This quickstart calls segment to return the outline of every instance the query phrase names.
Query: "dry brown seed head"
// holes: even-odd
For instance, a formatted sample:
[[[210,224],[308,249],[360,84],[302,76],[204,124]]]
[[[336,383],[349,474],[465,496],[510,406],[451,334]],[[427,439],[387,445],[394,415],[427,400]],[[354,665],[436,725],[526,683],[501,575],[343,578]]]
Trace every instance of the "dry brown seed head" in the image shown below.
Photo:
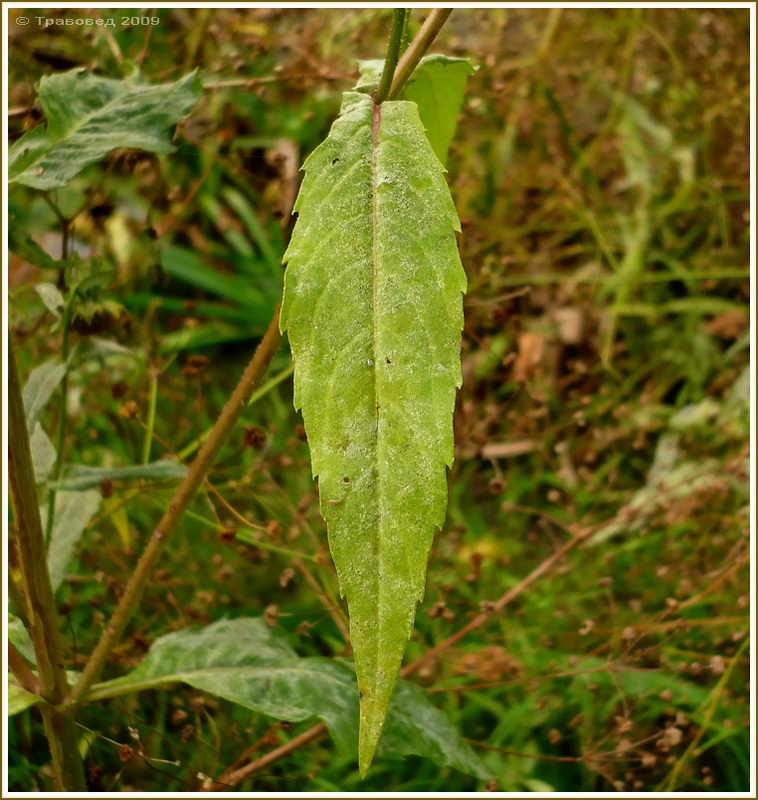
[[[132,400],[121,406],[118,412],[121,417],[125,419],[131,419],[137,416],[139,412],[138,404]]]

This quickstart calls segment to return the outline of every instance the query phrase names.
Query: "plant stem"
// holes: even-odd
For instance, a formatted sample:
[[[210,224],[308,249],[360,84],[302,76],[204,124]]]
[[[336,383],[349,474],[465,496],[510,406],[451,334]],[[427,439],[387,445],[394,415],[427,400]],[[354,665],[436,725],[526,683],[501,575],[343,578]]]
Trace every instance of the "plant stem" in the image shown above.
[[[128,583],[115,611],[88,661],[80,679],[69,695],[69,703],[78,703],[86,694],[88,689],[99,677],[108,657],[118,642],[129,620],[137,607],[165,545],[168,536],[174,529],[213,465],[216,455],[246,407],[255,385],[266,369],[277,348],[280,339],[278,307],[261,341],[235,389],[225,406],[154,531]]]
[[[392,26],[382,76],[374,100],[376,105],[381,104],[388,96],[392,83],[400,52],[408,9],[394,9]]]
[[[86,789],[83,769],[77,746],[77,738],[73,713],[54,708],[65,698],[69,688],[63,661],[63,649],[47,562],[27,428],[14,350],[11,342],[8,365],[8,475],[17,533],[16,539],[29,627],[37,661],[43,698],[50,704],[41,708],[51,754],[56,784],[60,791],[81,791]]]
[[[387,99],[394,100],[398,95],[408,79],[413,73],[422,57],[430,47],[449,17],[453,12],[453,8],[435,8],[426,19],[404,53],[397,67]]]
[[[53,484],[60,480],[62,470],[65,442],[68,387],[68,359],[70,354],[69,333],[71,314],[76,293],[74,290],[65,307],[61,323],[63,328],[61,359],[66,366],[66,370],[61,381],[58,403],[58,425],[56,445],[56,457],[49,482]],[[48,491],[47,513],[45,529],[45,545],[49,547],[54,523],[56,490],[51,488]]]
[[[406,50],[411,41],[410,34],[410,21],[412,10],[410,9],[406,9],[407,12],[405,17],[405,21],[402,33],[401,44],[400,50],[401,54]]]
[[[151,448],[155,421],[158,391],[158,371],[151,368],[150,373],[150,392],[145,437],[142,454],[142,464],[147,465],[150,460]]]
[[[426,19],[411,43],[404,53],[397,66],[387,99],[394,99],[399,93],[451,14],[453,9],[433,9]]]
[[[247,406],[250,407],[274,388],[293,374],[294,370],[294,363],[291,362],[288,366],[270,379],[252,394]],[[194,439],[176,454],[181,461],[185,460],[197,450],[210,433],[210,429],[208,429]]]
[[[675,792],[681,773],[691,758],[697,754],[699,745],[710,726],[721,699],[736,666],[751,642],[747,636],[743,641],[716,685],[711,691],[707,700],[700,707],[698,711],[704,711],[702,721],[696,734],[681,757],[675,763],[668,778],[657,787],[659,791]]]

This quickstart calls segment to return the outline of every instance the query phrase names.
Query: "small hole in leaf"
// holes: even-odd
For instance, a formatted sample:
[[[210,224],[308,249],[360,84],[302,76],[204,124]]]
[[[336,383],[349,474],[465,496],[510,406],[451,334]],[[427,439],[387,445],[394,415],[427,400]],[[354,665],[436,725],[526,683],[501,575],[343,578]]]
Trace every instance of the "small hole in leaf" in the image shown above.
[[[340,160],[338,157],[336,158],[334,158],[331,163],[333,165],[337,164]]]
[[[350,478],[347,476],[343,476],[342,481],[342,482],[346,484],[350,483]]]
[[[389,365],[390,364],[392,364],[392,362],[391,358],[387,357],[385,360],[385,363]]]

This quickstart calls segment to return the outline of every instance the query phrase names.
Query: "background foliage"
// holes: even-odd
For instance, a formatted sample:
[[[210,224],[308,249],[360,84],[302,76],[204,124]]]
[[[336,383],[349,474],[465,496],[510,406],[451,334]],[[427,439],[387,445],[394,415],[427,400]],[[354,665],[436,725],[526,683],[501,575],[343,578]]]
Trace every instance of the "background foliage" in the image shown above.
[[[478,62],[449,158],[448,176],[463,224],[460,246],[469,286],[448,521],[435,543],[426,595],[408,651],[411,660],[451,634],[517,583],[573,534],[594,534],[484,626],[425,666],[413,679],[471,742],[492,782],[413,756],[401,762],[380,758],[361,784],[352,757],[326,738],[302,747],[239,786],[259,790],[588,790],[633,789],[746,790],[748,783],[748,426],[748,12],[739,10],[475,10],[455,11],[434,49]],[[125,77],[136,63],[150,82],[173,82],[197,68],[204,86],[198,105],[173,136],[174,154],[118,150],[47,196],[22,186],[12,193],[10,214],[48,255],[85,261],[95,278],[71,334],[60,503],[77,490],[81,540],[57,544],[74,552],[58,591],[70,669],[81,668],[180,472],[174,457],[188,458],[218,412],[280,296],[285,218],[301,161],[327,133],[342,92],[357,81],[356,60],[382,56],[389,19],[372,10],[160,10],[159,26],[120,25],[121,11],[99,12],[116,27],[53,26],[10,25],[10,133],[14,141],[42,118],[34,86],[41,77],[83,65],[109,78]],[[261,617],[305,658],[345,655],[344,626],[299,418],[293,410],[290,357],[283,345],[244,420],[173,541],[130,632],[109,665],[109,678],[132,671],[155,640],[180,629],[228,618]],[[190,682],[165,691],[118,697],[82,710],[83,742],[92,788],[180,791],[294,736],[308,723],[282,723],[207,694]],[[53,271],[27,240],[10,260],[10,312],[24,377],[47,363],[29,403],[52,440],[62,420],[53,382],[63,349]],[[34,708],[11,721],[11,789],[46,789],[48,752]],[[83,17],[90,11],[45,12],[45,16]],[[156,462],[137,476],[122,468]]]

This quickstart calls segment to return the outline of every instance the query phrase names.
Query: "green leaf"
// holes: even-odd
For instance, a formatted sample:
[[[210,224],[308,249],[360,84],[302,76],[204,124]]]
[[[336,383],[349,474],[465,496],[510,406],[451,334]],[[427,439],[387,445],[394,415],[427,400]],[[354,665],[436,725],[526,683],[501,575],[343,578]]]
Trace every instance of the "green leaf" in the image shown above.
[[[77,253],[73,253],[69,258],[57,260],[44,251],[27,233],[15,214],[10,214],[8,218],[8,249],[30,264],[46,269],[60,270],[72,268],[82,264],[81,259]]]
[[[338,747],[354,754],[358,720],[355,676],[349,663],[318,658],[300,658],[284,640],[259,618],[244,618],[233,620],[221,620],[203,629],[187,629],[158,638],[140,665],[125,677],[94,686],[90,701],[181,682],[249,709],[279,719],[296,722],[317,717],[325,723]],[[401,681],[396,701],[391,708],[380,754],[389,758],[415,754],[429,758],[442,766],[450,766],[483,778],[488,776],[481,763],[444,715],[431,704],[421,689]]]
[[[50,484],[50,488],[60,491],[79,492],[99,486],[103,480],[120,481],[141,479],[155,481],[169,481],[183,478],[187,469],[185,465],[176,461],[166,460],[160,460],[149,464],[120,467],[107,467],[101,468],[82,465],[72,465],[67,467],[61,480]]]
[[[65,306],[65,300],[61,292],[54,284],[48,283],[40,283],[34,286],[44,305],[56,318],[60,318]]]
[[[8,639],[16,648],[23,657],[32,664],[37,663],[31,638],[21,620],[13,614],[8,614]],[[9,671],[8,680],[8,717],[12,716],[41,701],[42,698],[22,688]]]
[[[245,307],[250,312],[251,323],[259,323],[270,318],[272,310],[272,301],[250,283],[249,279],[236,275],[225,274],[206,265],[202,258],[192,251],[171,244],[161,252],[161,266],[168,275],[189,284],[230,301],[236,305]]]
[[[8,684],[8,693],[7,697],[8,705],[8,716],[11,717],[42,701],[41,697],[22,688],[9,673]]]
[[[281,327],[288,332],[295,364],[295,406],[302,411],[311,451],[313,474],[318,478],[322,513],[328,523],[330,547],[350,613],[350,628],[361,698],[360,764],[363,772],[370,766],[425,582],[426,563],[435,530],[445,522],[448,467],[453,461],[452,418],[456,389],[460,384],[460,339],[463,320],[462,297],[466,284],[454,237],[460,226],[441,166],[426,137],[414,102],[387,101],[377,108],[365,94],[345,93],[342,111],[326,139],[305,162],[305,176],[295,208],[299,215],[288,250]]]
[[[225,187],[221,193],[224,199],[237,214],[244,224],[274,274],[278,274],[281,258],[281,251],[277,252],[272,244],[266,231],[255,212],[246,199],[241,193],[230,187]]]
[[[455,133],[458,118],[465,94],[468,77],[474,73],[475,69],[468,60],[439,54],[430,54],[423,57],[397,98],[409,100],[418,104],[419,115],[433,149],[442,163],[446,164],[449,147]],[[360,78],[355,88],[360,91],[369,92],[374,90],[379,82],[384,65],[384,59],[359,61]]]
[[[8,640],[13,643],[17,650],[32,664],[36,663],[36,659],[32,642],[29,634],[21,620],[13,614],[8,614]]]
[[[485,780],[492,776],[461,736],[444,713],[432,705],[423,689],[406,681],[400,680],[390,705],[386,725],[379,748],[379,755],[398,757],[416,755],[427,758],[442,766],[449,766]]]
[[[22,397],[29,431],[34,431],[40,413],[50,399],[53,393],[65,375],[67,368],[66,364],[56,359],[51,359],[32,371],[22,390]]]
[[[340,746],[350,747],[356,725],[351,723],[350,716],[356,717],[356,709],[346,702],[350,687],[350,674],[321,659],[302,659],[260,619],[220,620],[201,630],[187,629],[161,637],[152,646],[147,656],[131,674],[104,686],[148,688],[176,682],[182,682],[257,712],[293,722],[319,717],[325,722]]]
[[[48,564],[53,591],[57,590],[61,584],[75,547],[89,521],[98,510],[101,500],[101,492],[94,490],[80,492],[56,492],[54,522],[48,552]],[[46,507],[41,511],[43,530],[46,524]]]
[[[38,98],[47,121],[46,127],[37,126],[14,143],[9,152],[9,182],[44,190],[63,186],[88,165],[101,159],[116,148],[134,148],[159,153],[174,152],[168,136],[168,129],[189,114],[201,91],[200,82],[194,72],[173,83],[149,85],[136,72],[124,79],[104,78],[78,68],[64,73],[43,77],[38,84]]]
[[[52,443],[41,425],[36,423],[33,431],[30,436],[30,446],[36,485],[44,485],[48,480],[53,467],[55,463],[57,454]]]
[[[260,328],[255,329],[219,322],[201,324],[191,328],[186,328],[165,334],[161,339],[160,352],[165,353],[171,353],[175,351],[188,350],[246,341],[260,335]]]

